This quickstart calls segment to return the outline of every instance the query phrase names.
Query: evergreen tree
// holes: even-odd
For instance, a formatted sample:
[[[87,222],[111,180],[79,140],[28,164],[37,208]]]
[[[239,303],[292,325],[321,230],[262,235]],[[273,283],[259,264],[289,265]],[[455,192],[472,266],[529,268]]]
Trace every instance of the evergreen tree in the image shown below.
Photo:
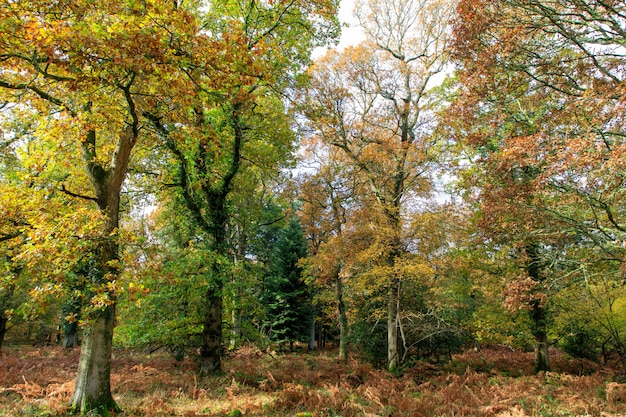
[[[272,340],[282,345],[289,343],[292,349],[295,341],[308,340],[312,307],[310,301],[310,291],[302,276],[302,269],[298,265],[298,261],[306,255],[307,243],[301,226],[296,217],[292,217],[286,227],[278,230],[275,243],[268,252],[267,267],[267,274],[262,297],[266,312],[265,326]]]

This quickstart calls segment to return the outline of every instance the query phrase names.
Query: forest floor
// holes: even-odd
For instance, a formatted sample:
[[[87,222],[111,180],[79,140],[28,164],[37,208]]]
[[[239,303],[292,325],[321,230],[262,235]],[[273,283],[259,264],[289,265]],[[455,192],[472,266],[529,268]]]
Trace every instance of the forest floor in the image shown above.
[[[114,351],[112,373],[113,394],[122,410],[118,417],[277,416],[293,417],[406,416],[486,416],[509,417],[534,416],[588,416],[607,417],[626,416],[626,376],[623,371],[585,361],[569,359],[559,352],[552,352],[554,372],[532,375],[532,354],[514,351],[503,347],[492,347],[455,355],[451,362],[439,365],[420,363],[396,376],[354,360],[339,362],[331,351],[272,354],[245,347],[227,357],[222,375],[199,380],[194,374],[195,364],[189,360],[177,362],[165,353],[148,354],[134,351]],[[56,346],[42,347],[6,346],[0,354],[0,417],[48,417],[69,415],[67,405],[72,391],[79,353],[78,349],[68,351]]]

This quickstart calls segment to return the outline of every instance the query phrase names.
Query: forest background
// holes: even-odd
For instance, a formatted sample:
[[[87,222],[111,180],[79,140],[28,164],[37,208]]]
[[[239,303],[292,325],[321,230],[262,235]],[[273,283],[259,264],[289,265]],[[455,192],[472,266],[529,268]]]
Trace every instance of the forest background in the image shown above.
[[[270,354],[337,344],[339,363],[356,357],[399,377],[429,360],[443,360],[465,349],[495,344],[533,353],[533,372],[550,372],[554,351],[619,369],[626,354],[624,137],[626,6],[622,1],[544,0],[383,0],[357,1],[354,15],[362,28],[362,42],[311,56],[313,50],[337,42],[341,29],[335,0],[164,1],[3,0],[0,30],[0,346],[31,342],[81,346],[68,403],[72,411],[105,413],[120,410],[112,395],[111,368],[114,349],[171,353],[173,361],[191,360],[200,379],[228,370],[223,361],[246,347]]]

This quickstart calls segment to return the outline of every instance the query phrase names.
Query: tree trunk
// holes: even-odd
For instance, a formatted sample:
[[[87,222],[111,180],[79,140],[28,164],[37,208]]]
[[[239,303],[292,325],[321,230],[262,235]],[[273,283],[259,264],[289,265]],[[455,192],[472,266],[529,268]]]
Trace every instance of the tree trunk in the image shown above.
[[[545,309],[541,307],[538,303],[536,303],[530,313],[531,315],[533,331],[532,331],[535,338],[535,347],[534,364],[535,374],[544,371],[550,371],[549,349],[549,345],[547,333],[546,318],[546,314]]]
[[[115,322],[116,306],[115,294],[109,294],[109,303],[103,310],[95,313],[94,322],[89,328],[85,330],[80,354],[78,370],[74,390],[71,399],[71,408],[77,412],[86,413],[95,410],[106,415],[107,411],[115,411],[119,410],[111,394],[110,379],[112,344]],[[95,285],[102,286],[118,274],[117,269],[111,265],[118,260],[118,243],[114,238],[101,244],[97,254],[98,262],[92,280]],[[110,227],[113,223],[117,224],[117,214],[108,220],[110,220],[105,236],[111,236],[115,228]]]
[[[62,347],[69,349],[78,346],[78,321],[81,311],[81,306],[80,299],[76,298],[73,298],[66,303],[61,312],[61,327],[63,335]],[[73,314],[75,320],[71,322],[65,319],[69,314]]]
[[[7,330],[8,324],[8,319],[6,315],[6,310],[8,310],[15,290],[15,285],[9,285],[5,294],[2,300],[0,300],[0,304],[2,307],[0,310],[0,350],[1,350]],[[19,274],[21,271],[21,267],[17,272]]]
[[[549,356],[549,344],[547,334],[547,325],[546,310],[539,300],[535,300],[532,305],[530,316],[532,323],[532,332],[535,339],[535,372],[550,371]],[[527,270],[528,276],[536,282],[541,284],[544,280],[540,270],[540,261],[539,244],[530,242],[526,244],[525,249],[528,259]]]
[[[93,326],[85,333],[80,356],[77,376],[73,394],[70,401],[73,409],[82,413],[92,410],[106,411],[111,410],[119,410],[111,394],[110,381],[110,373],[113,331],[115,322],[115,304],[105,308],[96,320]]]
[[[241,340],[242,332],[241,326],[242,322],[241,312],[239,308],[234,308],[231,313],[231,325],[232,327],[231,332],[230,349],[236,349],[240,340]]]
[[[3,343],[7,330],[7,326],[8,320],[6,316],[4,311],[0,311],[0,350],[2,349]]]
[[[399,357],[398,330],[398,324],[399,308],[398,304],[399,294],[399,280],[394,277],[389,288],[388,301],[388,324],[387,329],[388,349],[388,370],[391,372],[395,371],[399,365]]]
[[[76,330],[72,330],[72,331],[65,333],[63,337],[62,347],[68,349],[78,346],[78,333]]]
[[[316,336],[315,338],[316,330],[316,309],[314,305],[311,305],[311,314],[309,332],[309,338],[308,349],[311,350],[315,350],[315,342]]]
[[[96,202],[100,211],[106,216],[106,223],[102,232],[103,239],[96,251],[97,265],[91,283],[102,287],[119,275],[119,271],[116,265],[119,260],[119,243],[115,232],[119,226],[120,202],[121,191],[130,159],[130,155],[138,136],[138,122],[135,116],[134,123],[127,125],[120,135],[111,158],[109,169],[105,169],[98,161],[96,153],[96,131],[92,130],[88,132],[85,140],[81,142],[86,170],[96,194]],[[96,315],[94,324],[84,334],[75,386],[70,402],[73,409],[78,412],[85,413],[95,410],[105,415],[109,410],[115,411],[119,410],[111,394],[110,376],[112,345],[116,308],[115,294],[109,293],[109,304]]]
[[[212,289],[208,291],[206,298],[206,308],[203,326],[202,337],[202,345],[200,351],[200,363],[199,371],[201,375],[207,375],[221,370],[221,365],[223,353],[222,350],[222,301],[221,290],[214,290]]]
[[[339,358],[342,360],[348,360],[348,319],[347,319],[345,303],[343,297],[343,284],[340,277],[338,275],[336,278],[336,294],[338,305],[338,310],[340,331],[339,354]]]
[[[243,291],[236,285],[236,294],[233,300],[233,309],[231,313],[231,332],[230,349],[236,349],[241,341],[242,335],[242,309],[240,303],[244,296]],[[244,226],[240,223],[236,223],[236,241],[237,245],[233,260],[234,260],[235,267],[241,263],[243,268],[248,244],[247,243],[247,235]],[[232,277],[233,284],[238,279],[236,275]]]

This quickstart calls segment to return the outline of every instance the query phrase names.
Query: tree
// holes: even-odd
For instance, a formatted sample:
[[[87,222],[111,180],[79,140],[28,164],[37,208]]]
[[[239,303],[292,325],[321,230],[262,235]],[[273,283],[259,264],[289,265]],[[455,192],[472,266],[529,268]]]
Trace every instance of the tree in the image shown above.
[[[455,30],[455,54],[461,68],[460,99],[456,107],[458,120],[462,120],[462,141],[477,149],[484,176],[481,191],[483,226],[492,238],[496,236],[513,242],[524,270],[511,289],[530,311],[537,345],[536,367],[538,371],[548,369],[546,326],[546,308],[554,295],[547,288],[563,289],[563,282],[574,284],[583,277],[582,271],[589,267],[589,253],[577,259],[577,246],[592,248],[594,262],[612,265],[613,274],[620,274],[618,265],[623,264],[623,251],[613,243],[622,239],[621,204],[623,186],[623,133],[619,122],[624,117],[618,107],[623,76],[617,69],[623,62],[623,53],[618,46],[623,41],[623,5],[613,2],[590,3],[573,0],[564,2],[542,1],[505,1],[488,3],[460,2]]]
[[[121,194],[133,150],[143,134],[141,114],[152,105],[148,98],[177,88],[176,77],[167,78],[162,75],[177,68],[171,65],[179,56],[179,45],[196,36],[193,16],[170,2],[81,2],[60,3],[45,1],[3,2],[2,33],[0,37],[1,86],[3,99],[40,113],[36,121],[36,129],[32,136],[35,142],[55,147],[54,161],[42,157],[36,167],[62,173],[53,184],[56,190],[81,202],[97,221],[90,224],[98,229],[98,237],[90,241],[94,244],[89,250],[95,260],[90,283],[90,324],[85,332],[75,387],[71,400],[73,408],[84,413],[93,409],[117,409],[110,388],[110,360],[120,269],[118,244]],[[174,42],[168,27],[186,28]],[[82,172],[74,169],[78,165],[83,167]]]
[[[186,70],[195,87],[194,98],[172,112],[168,103],[150,115],[154,127],[177,163],[174,179],[180,202],[192,216],[199,231],[206,239],[208,249],[218,257],[232,258],[232,246],[228,239],[228,233],[232,196],[238,177],[244,171],[259,169],[266,172],[274,172],[288,158],[294,138],[280,94],[286,94],[296,75],[307,61],[312,47],[336,36],[334,12],[337,5],[332,1],[282,2],[264,4],[253,1],[242,3],[217,0],[207,15],[207,25],[215,35],[226,39],[228,61],[221,64],[219,72],[203,63],[204,56],[190,53],[191,65]],[[222,353],[223,289],[228,274],[215,263],[211,274],[214,278],[206,290],[206,313],[204,317],[200,366],[202,374],[221,370]],[[219,76],[221,80],[217,84],[214,76]]]
[[[317,137],[328,145],[341,149],[362,177],[360,195],[369,210],[369,220],[377,230],[378,240],[369,252],[376,258],[381,276],[387,283],[387,356],[389,369],[397,369],[401,357],[398,341],[400,288],[402,272],[399,260],[406,252],[403,240],[404,219],[408,212],[406,205],[410,199],[427,196],[431,189],[430,174],[434,159],[434,145],[431,139],[431,110],[434,103],[429,99],[429,88],[432,77],[443,70],[447,51],[447,23],[452,9],[447,3],[432,1],[394,2],[373,1],[358,5],[359,18],[365,29],[367,40],[363,45],[346,50],[341,54],[332,52],[315,64],[310,73],[312,85],[304,111]]]
[[[22,229],[26,226],[24,217],[20,213],[19,209],[10,204],[11,200],[5,201],[3,200],[10,195],[13,199],[16,194],[12,193],[8,187],[2,186],[1,190],[2,194],[1,215],[2,221],[0,224],[0,262],[2,273],[0,276],[0,350],[6,334],[9,329],[9,324],[10,320],[14,314],[15,308],[21,304],[18,300],[20,297],[15,293],[21,289],[20,277],[23,268],[20,263],[13,260],[22,242]]]
[[[294,342],[306,339],[309,335],[312,306],[310,302],[311,298],[310,290],[304,280],[299,261],[306,256],[307,243],[304,237],[301,226],[296,217],[292,215],[286,227],[271,231],[268,236],[272,241],[271,248],[266,259],[267,269],[263,284],[262,301],[266,310],[265,323],[270,339],[282,345],[288,342],[292,351]],[[279,232],[277,236],[271,236],[275,231]]]
[[[337,314],[340,332],[339,357],[343,360],[348,360],[348,338],[349,330],[346,304],[344,291],[346,270],[352,248],[344,237],[344,229],[348,220],[348,214],[351,204],[351,179],[348,170],[341,162],[339,150],[330,148],[326,160],[320,161],[321,165],[317,173],[306,178],[300,186],[299,198],[304,202],[300,212],[300,218],[305,228],[305,233],[310,243],[309,255],[303,262],[306,274],[314,278],[318,284],[334,286],[334,300],[337,305]]]
[[[123,346],[154,349],[167,348],[176,360],[182,360],[187,350],[201,347],[201,334],[204,312],[204,298],[205,288],[211,283],[210,262],[221,262],[200,243],[189,237],[196,234],[196,228],[186,214],[163,202],[164,206],[156,210],[146,221],[147,233],[151,236],[142,246],[142,259],[128,268],[129,272],[141,277],[140,281],[135,281],[120,303],[120,327],[117,332],[117,340]]]

